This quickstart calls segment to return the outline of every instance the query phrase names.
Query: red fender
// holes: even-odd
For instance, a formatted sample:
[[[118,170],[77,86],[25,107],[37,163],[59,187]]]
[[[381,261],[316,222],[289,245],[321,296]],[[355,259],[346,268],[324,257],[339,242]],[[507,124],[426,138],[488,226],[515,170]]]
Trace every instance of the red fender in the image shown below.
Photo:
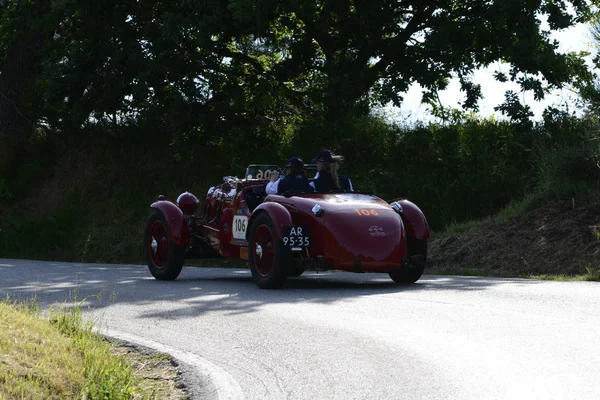
[[[292,218],[288,210],[282,205],[278,203],[272,202],[262,202],[259,206],[255,208],[249,221],[247,226],[250,226],[255,218],[255,216],[265,212],[270,216],[273,222],[276,233],[279,238],[283,237],[282,226],[285,225],[292,225]]]
[[[430,236],[430,230],[425,215],[417,205],[407,200],[398,200],[398,202],[402,207],[402,217],[408,236],[418,239],[427,240]]]
[[[183,213],[177,205],[169,201],[158,201],[151,204],[151,208],[160,210],[164,215],[167,221],[169,237],[176,245],[184,247],[188,245],[189,241],[189,228],[183,216]]]

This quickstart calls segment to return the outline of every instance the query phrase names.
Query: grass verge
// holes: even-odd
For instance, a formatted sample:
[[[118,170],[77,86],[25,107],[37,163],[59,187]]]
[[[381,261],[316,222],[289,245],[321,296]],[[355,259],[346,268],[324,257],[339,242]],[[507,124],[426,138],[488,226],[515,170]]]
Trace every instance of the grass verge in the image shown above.
[[[0,352],[2,356],[0,363],[0,399],[26,398],[32,399],[182,399],[187,397],[184,391],[172,384],[176,379],[174,368],[167,361],[168,355],[144,354],[122,350],[127,347],[117,342],[109,342],[93,332],[93,324],[83,320],[79,307],[50,309],[48,318],[43,318],[36,304],[12,303],[8,300],[0,303]],[[146,366],[152,363],[157,370],[150,373],[148,367],[140,368],[141,364]],[[147,357],[143,363],[139,361],[140,357]],[[164,379],[155,379],[157,374]],[[166,370],[171,377],[165,376]]]
[[[513,278],[561,281],[593,281],[600,282],[600,269],[590,268],[587,272],[583,273],[569,275],[565,274],[526,274],[514,273],[503,271],[493,271],[483,268],[450,268],[442,269],[430,268],[425,271],[426,274],[434,275],[457,276],[482,277],[505,278]]]
[[[531,196],[521,202],[515,203],[496,216],[453,226],[433,236],[429,245],[429,274],[506,277],[557,280],[600,281],[600,202],[576,201],[574,197],[559,197]]]
[[[552,196],[538,193],[533,194],[529,194],[520,200],[512,201],[500,210],[497,214],[480,219],[464,221],[464,222],[450,224],[442,230],[438,232],[433,232],[432,239],[447,237],[451,235],[466,232],[482,225],[504,220],[510,217],[533,210],[541,205]]]

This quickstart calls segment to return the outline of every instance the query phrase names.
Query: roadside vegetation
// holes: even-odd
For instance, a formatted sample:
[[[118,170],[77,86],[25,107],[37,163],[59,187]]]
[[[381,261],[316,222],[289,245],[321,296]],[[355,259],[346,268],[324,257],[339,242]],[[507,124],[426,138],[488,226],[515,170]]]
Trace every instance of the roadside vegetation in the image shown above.
[[[483,274],[490,273],[518,276],[533,274],[581,274],[599,264],[595,225],[600,225],[595,213],[600,181],[598,126],[593,117],[581,118],[557,111],[540,123],[526,126],[517,122],[465,118],[459,122],[413,127],[395,125],[373,115],[362,118],[359,133],[369,137],[369,152],[348,146],[341,151],[347,158],[344,167],[358,189],[372,192],[386,199],[405,196],[423,209],[434,232],[430,250],[432,271],[461,271],[466,269]],[[31,161],[4,180],[10,194],[9,205],[0,210],[0,224],[5,240],[0,242],[0,254],[7,257],[71,261],[145,263],[141,242],[144,220],[150,204],[162,193],[172,200],[187,189],[200,197],[225,174],[242,174],[247,164],[265,159],[264,154],[248,154],[235,165],[219,165],[212,153],[206,153],[201,160],[175,160],[172,154],[143,149],[121,154],[116,143],[98,148],[63,153],[57,160],[41,145],[39,153],[32,153]],[[282,159],[288,154],[299,154],[307,158],[313,157],[307,149],[278,155]]]
[[[173,200],[186,189],[201,197],[225,175],[242,175],[248,163],[281,163],[293,154],[309,160],[321,149],[330,148],[346,157],[341,171],[350,175],[355,187],[387,199],[406,197],[422,208],[434,233],[430,246],[430,272],[461,274],[597,280],[600,274],[600,146],[600,89],[595,72],[600,64],[598,56],[589,68],[583,54],[559,52],[549,33],[598,20],[597,1],[453,1],[436,4],[376,0],[347,2],[234,0],[209,2],[124,0],[100,6],[95,2],[38,0],[26,1],[6,0],[0,4],[0,257],[88,262],[143,263],[143,224],[149,205],[160,193]],[[160,395],[160,389],[141,384],[130,365],[152,364],[112,356],[106,343],[95,336],[76,310],[52,313],[48,321],[39,318],[38,310],[2,303],[0,325],[0,397],[68,398],[85,394],[90,398],[124,398]],[[496,108],[503,120],[475,117],[482,91],[473,74],[482,66],[499,65],[494,79],[515,84]],[[384,105],[401,105],[403,93],[415,82],[423,88],[423,101],[436,119],[433,123],[395,122],[377,113]],[[550,90],[569,86],[581,94],[581,103],[548,108],[541,120],[533,121],[530,107],[519,100],[526,91],[541,100]],[[456,77],[465,96],[459,109],[441,106],[439,94]],[[539,18],[548,21],[543,31]]]
[[[93,324],[83,320],[79,307],[65,308],[52,307],[45,316],[35,304],[16,303],[7,300],[0,303],[0,351],[2,358],[0,365],[0,399],[140,399],[183,399],[188,397],[179,386],[173,384],[178,382],[177,372],[166,355],[138,352],[133,353],[117,342],[109,342],[93,332]]]
[[[450,224],[434,233],[430,246],[430,273],[438,273],[555,279],[600,280],[600,131],[596,119],[589,115],[585,118],[566,118],[567,126],[550,125],[560,137],[547,141],[553,135],[548,130],[543,143],[532,148],[531,169],[528,173],[525,196],[514,196],[511,201],[497,212],[478,219],[471,219]]]

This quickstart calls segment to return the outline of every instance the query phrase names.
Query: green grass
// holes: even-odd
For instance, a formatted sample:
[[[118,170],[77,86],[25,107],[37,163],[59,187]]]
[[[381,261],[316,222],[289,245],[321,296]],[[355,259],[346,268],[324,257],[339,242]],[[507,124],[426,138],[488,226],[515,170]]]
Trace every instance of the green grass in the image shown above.
[[[442,243],[458,243],[466,247],[468,243],[475,242],[471,247],[477,251],[478,245],[477,238],[486,237],[490,240],[499,240],[493,235],[507,229],[513,229],[515,235],[523,234],[531,240],[531,237],[545,236],[544,232],[532,231],[530,218],[540,218],[540,210],[544,213],[544,207],[554,207],[554,201],[571,211],[579,207],[584,210],[588,207],[593,207],[597,198],[592,195],[598,191],[596,187],[592,186],[568,196],[538,192],[527,196],[519,201],[513,201],[501,210],[498,214],[479,220],[473,220],[450,225],[441,231],[432,233],[432,242]],[[426,272],[430,274],[514,278],[567,281],[600,281],[600,267],[592,254],[578,253],[579,257],[576,266],[566,264],[564,270],[550,269],[545,274],[543,265],[537,265],[531,269],[536,273],[527,273],[528,266],[506,265],[495,264],[493,268],[489,268],[484,265],[468,265],[473,261],[457,259],[450,264],[444,262],[446,256],[444,252],[453,250],[443,245],[437,248],[432,243],[431,258],[440,260],[442,267],[430,267]],[[515,250],[515,246],[524,251],[529,244],[525,243],[517,244],[509,238],[506,243],[496,242],[501,250],[503,246]],[[588,226],[594,240],[600,241],[600,227]],[[533,217],[524,214],[535,210],[537,217]],[[577,222],[583,227],[587,220],[581,220]],[[555,236],[554,240],[560,240],[559,236]],[[545,261],[538,258],[541,264]],[[559,222],[553,218],[554,224]],[[504,222],[509,222],[510,228]],[[505,220],[512,218],[510,222]]]
[[[557,275],[538,275],[518,276],[524,278],[545,280],[568,281],[600,281],[600,268],[588,266],[584,274],[570,275],[561,274]]]
[[[22,398],[31,399],[154,399],[155,389],[142,388],[142,381],[134,375],[134,371],[125,358],[112,354],[110,345],[101,337],[93,333],[93,323],[83,321],[79,307],[50,309],[48,318],[43,318],[35,304],[31,305],[12,303],[7,300],[0,304],[0,353],[2,357],[0,364],[0,399]]]
[[[435,275],[454,276],[485,277],[532,279],[554,281],[593,281],[600,282],[600,268],[588,267],[586,273],[582,274],[566,275],[568,274],[543,274],[539,275],[533,274],[520,274],[512,273],[509,271],[493,271],[482,268],[448,268],[443,270],[429,269],[425,269],[425,274]]]

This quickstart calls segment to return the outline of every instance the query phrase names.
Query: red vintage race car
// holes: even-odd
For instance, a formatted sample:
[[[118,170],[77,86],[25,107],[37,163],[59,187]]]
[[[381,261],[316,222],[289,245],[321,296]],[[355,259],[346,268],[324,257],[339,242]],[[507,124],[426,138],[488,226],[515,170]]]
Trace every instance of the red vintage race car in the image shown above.
[[[155,278],[161,280],[175,280],[180,273],[185,260],[192,258],[221,257],[248,260],[254,282],[261,288],[280,288],[289,276],[298,276],[306,270],[339,270],[359,273],[366,272],[387,273],[397,283],[414,283],[422,276],[426,262],[429,228],[423,212],[409,200],[385,201],[374,195],[357,192],[303,193],[285,193],[281,195],[267,195],[265,189],[271,173],[280,168],[272,165],[250,165],[243,180],[230,176],[223,178],[223,183],[210,188],[199,213],[200,200],[189,192],[182,193],[175,202],[167,201],[163,195],[153,204],[145,225],[145,246],[149,270]],[[316,165],[306,165],[310,180],[316,171]]]

